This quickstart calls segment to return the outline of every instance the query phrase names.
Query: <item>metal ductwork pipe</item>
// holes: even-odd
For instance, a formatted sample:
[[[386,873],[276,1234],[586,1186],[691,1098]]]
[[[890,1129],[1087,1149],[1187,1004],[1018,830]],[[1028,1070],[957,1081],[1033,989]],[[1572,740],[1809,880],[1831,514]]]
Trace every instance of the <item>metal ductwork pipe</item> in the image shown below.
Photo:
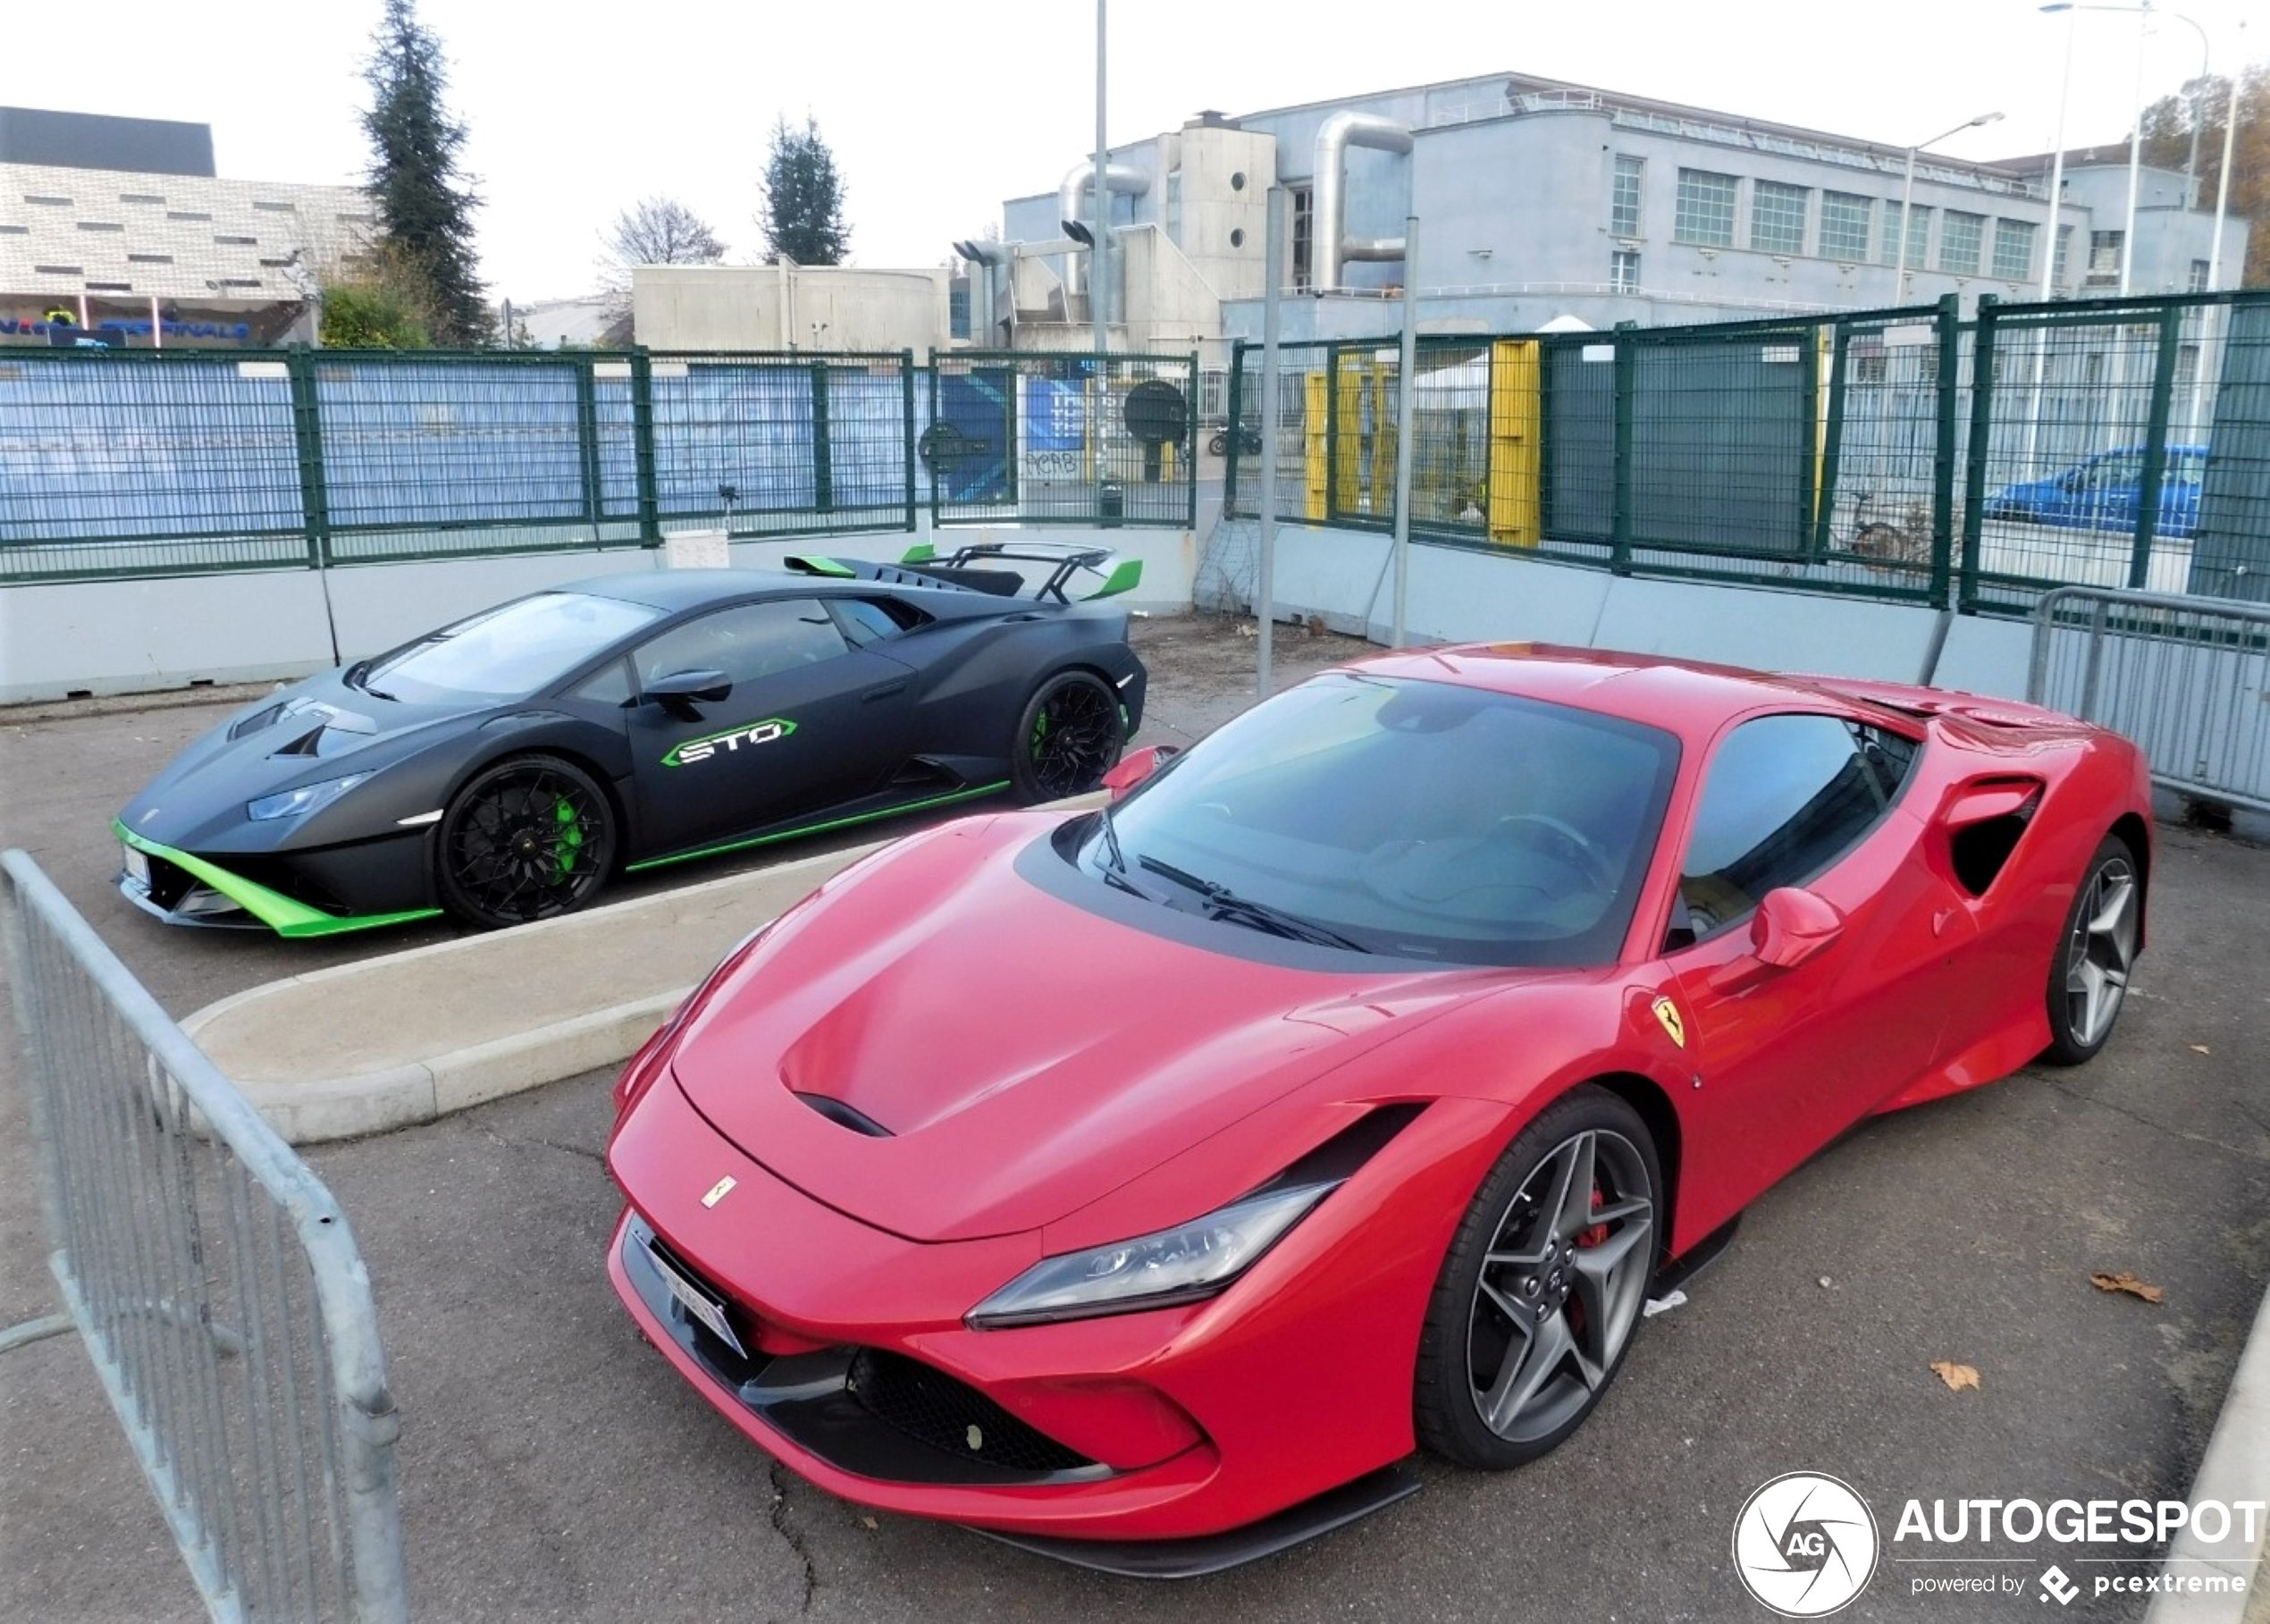
[[[1096,167],[1091,159],[1077,164],[1064,176],[1059,193],[1059,219],[1063,223],[1086,225],[1091,221],[1093,211],[1086,200]],[[1152,181],[1148,171],[1131,165],[1110,163],[1106,168],[1104,181],[1106,192],[1134,196],[1146,195]],[[1080,269],[1083,257],[1075,251],[1065,255],[1063,282],[1068,296],[1078,293],[1082,287]],[[1099,255],[1107,251],[1107,244],[1097,243],[1093,250]]]
[[[1408,156],[1413,149],[1413,135],[1408,125],[1377,115],[1342,110],[1325,118],[1316,139],[1313,174],[1314,196],[1312,286],[1320,291],[1339,289],[1344,264],[1350,261],[1397,261],[1405,258],[1406,246],[1402,237],[1368,239],[1349,237],[1346,232],[1346,151],[1351,145]]]

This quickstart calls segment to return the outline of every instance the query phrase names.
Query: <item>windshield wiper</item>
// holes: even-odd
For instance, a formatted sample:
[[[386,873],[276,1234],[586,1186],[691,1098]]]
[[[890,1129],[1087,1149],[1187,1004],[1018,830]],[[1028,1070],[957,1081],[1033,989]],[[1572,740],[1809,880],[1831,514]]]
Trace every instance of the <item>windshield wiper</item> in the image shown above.
[[[1106,805],[1098,810],[1099,827],[1105,845],[1105,859],[1101,872],[1106,882],[1129,893],[1150,900],[1128,877],[1123,856],[1112,819],[1110,807]]]
[[[1139,855],[1139,864],[1198,893],[1205,899],[1206,915],[1289,938],[1366,954],[1372,950],[1349,938],[1292,913],[1240,896],[1218,882],[1208,880],[1150,855]]]

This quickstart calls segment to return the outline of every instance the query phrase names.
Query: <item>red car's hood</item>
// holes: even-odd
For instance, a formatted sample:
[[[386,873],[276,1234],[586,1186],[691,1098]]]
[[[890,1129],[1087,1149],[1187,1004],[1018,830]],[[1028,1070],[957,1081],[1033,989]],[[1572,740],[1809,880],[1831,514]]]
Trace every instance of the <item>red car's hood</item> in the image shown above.
[[[1054,816],[1011,815],[951,825],[909,840],[845,875],[783,921],[688,1031],[672,1060],[675,1077],[696,1108],[745,1153],[820,1201],[917,1241],[963,1240],[1033,1229],[1056,1220],[1491,980],[1484,972],[1352,973],[1291,968],[1190,946],[1109,920],[1044,891],[1013,871],[1019,851],[1058,821]],[[801,1095],[848,1107],[888,1133],[875,1137],[828,1116]]]

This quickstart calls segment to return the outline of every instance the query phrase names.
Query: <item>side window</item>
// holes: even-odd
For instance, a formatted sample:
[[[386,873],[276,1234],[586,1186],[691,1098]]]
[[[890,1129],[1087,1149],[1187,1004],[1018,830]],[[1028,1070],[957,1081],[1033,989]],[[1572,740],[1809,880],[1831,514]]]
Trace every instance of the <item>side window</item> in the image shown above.
[[[660,635],[642,647],[632,656],[642,688],[660,677],[681,670],[719,670],[736,686],[779,670],[829,659],[847,652],[845,639],[824,605],[815,599],[754,602],[717,611]]]
[[[899,635],[904,628],[883,604],[868,599],[845,596],[827,601],[853,646],[862,646]]]
[[[1708,770],[1689,837],[1679,890],[1686,920],[1673,921],[1673,946],[1682,940],[1682,922],[1696,939],[1708,937],[1751,913],[1766,893],[1778,887],[1803,884],[1826,869],[1859,842],[1889,807],[1917,753],[1913,741],[1882,729],[1821,715],[1794,714],[1762,718],[1741,725],[1720,745]]]
[[[606,705],[618,706],[629,704],[633,692],[627,661],[620,658],[612,661],[588,677],[574,690],[575,696],[587,702]]]

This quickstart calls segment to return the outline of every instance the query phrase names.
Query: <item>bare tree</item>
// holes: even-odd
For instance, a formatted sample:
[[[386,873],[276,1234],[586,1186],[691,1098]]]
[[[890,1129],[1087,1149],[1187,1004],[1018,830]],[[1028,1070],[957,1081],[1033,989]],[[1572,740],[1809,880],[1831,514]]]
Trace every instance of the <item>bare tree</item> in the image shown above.
[[[610,335],[619,327],[626,342],[631,310],[632,267],[644,265],[706,265],[722,262],[727,248],[708,223],[680,201],[662,195],[643,198],[619,212],[611,226],[601,234],[606,251],[599,262],[601,289],[606,297]]]

